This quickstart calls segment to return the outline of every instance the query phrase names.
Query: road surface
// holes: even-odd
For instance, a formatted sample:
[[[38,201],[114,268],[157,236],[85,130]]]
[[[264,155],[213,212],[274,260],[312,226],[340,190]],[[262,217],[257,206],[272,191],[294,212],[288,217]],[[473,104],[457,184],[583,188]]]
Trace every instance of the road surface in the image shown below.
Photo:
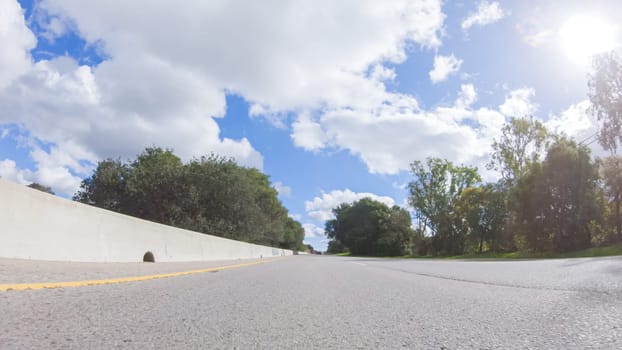
[[[595,349],[622,349],[622,257],[613,258],[492,262],[382,259],[315,256],[294,256],[259,265],[145,281],[82,287],[0,292],[0,349],[174,349],[306,349]],[[0,259],[0,284],[118,277],[178,271],[214,266],[219,263],[165,264],[104,264],[40,263]]]

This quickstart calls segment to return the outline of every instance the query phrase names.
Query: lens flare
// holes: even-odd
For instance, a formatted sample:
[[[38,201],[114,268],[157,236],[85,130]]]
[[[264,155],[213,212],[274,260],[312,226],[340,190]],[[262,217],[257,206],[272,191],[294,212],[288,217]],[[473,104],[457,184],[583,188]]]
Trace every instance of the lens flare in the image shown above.
[[[615,28],[597,17],[577,16],[569,19],[564,23],[559,32],[562,46],[569,57],[574,61],[581,64],[587,64],[589,60],[593,55],[611,50],[616,47],[615,38]]]

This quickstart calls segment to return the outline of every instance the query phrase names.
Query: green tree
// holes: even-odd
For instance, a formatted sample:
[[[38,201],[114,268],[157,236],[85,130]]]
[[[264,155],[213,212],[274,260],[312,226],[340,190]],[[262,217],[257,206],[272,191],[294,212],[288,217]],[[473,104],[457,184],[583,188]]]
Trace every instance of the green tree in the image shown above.
[[[213,155],[196,159],[185,164],[170,150],[152,147],[147,149],[130,162],[124,163],[119,160],[106,160],[99,163],[92,176],[83,180],[80,190],[74,195],[74,200],[149,220],[182,228],[229,238],[290,249],[299,249],[303,246],[304,230],[298,222],[290,218],[286,209],[278,199],[277,192],[271,185],[268,177],[257,169],[241,167],[232,160]]]
[[[622,215],[621,211],[622,201],[622,158],[614,155],[606,158],[603,160],[601,168],[602,176],[604,184],[604,191],[608,201],[612,206],[611,210],[612,214],[612,225],[615,230],[617,240],[622,240]]]
[[[77,193],[73,196],[73,200],[106,209],[124,213],[128,213],[130,209],[125,206],[130,205],[127,192],[126,183],[130,167],[123,163],[118,159],[107,159],[99,162],[92,176],[83,180]]]
[[[51,187],[39,184],[39,183],[34,182],[26,186],[33,189],[34,189],[50,194],[55,195]]]
[[[181,221],[182,209],[179,203],[179,197],[185,194],[178,187],[178,180],[182,172],[183,164],[178,156],[173,154],[172,150],[166,150],[156,147],[151,147],[145,149],[130,165],[131,170],[127,175],[125,184],[128,204],[126,209],[128,214],[167,225],[175,225]]]
[[[611,225],[615,231],[617,240],[622,240],[622,216],[621,212],[622,202],[622,169],[620,159],[617,155],[618,146],[622,140],[622,63],[616,51],[594,56],[592,63],[592,72],[589,77],[588,84],[589,91],[588,95],[591,103],[591,109],[601,124],[598,133],[599,144],[610,153],[610,156],[603,161],[602,172],[605,193],[611,205]]]
[[[339,241],[334,238],[328,242],[327,249],[327,253],[330,254],[335,254],[342,253],[347,251],[346,247]]]
[[[504,125],[502,129],[502,134],[499,140],[495,140],[492,146],[493,150],[492,159],[486,167],[491,170],[495,170],[500,173],[504,184],[509,187],[513,186],[521,177],[527,173],[531,164],[538,162],[540,154],[545,150],[548,133],[542,123],[531,118],[511,118],[509,122]]]
[[[303,227],[299,222],[295,220],[288,216],[285,223],[285,232],[283,240],[278,244],[283,248],[289,248],[301,251],[305,250],[305,245],[303,242],[305,235],[305,231]]]
[[[594,223],[599,221],[601,212],[598,189],[598,167],[591,159],[588,149],[564,138],[560,138],[549,148],[545,161],[532,167],[529,173],[522,178],[515,193],[515,200],[517,204],[517,217],[522,236],[528,249],[536,251],[554,250],[563,252],[587,248],[591,241],[591,230]]]
[[[183,186],[189,192],[184,201],[183,210],[186,215],[185,227],[193,230],[256,243],[294,249],[301,244],[304,237],[304,230],[300,227],[293,227],[286,210],[278,199],[276,190],[270,186],[269,178],[256,169],[239,167],[232,159],[210,156],[191,161],[185,168]],[[292,243],[292,234],[298,242]]]
[[[389,207],[383,203],[374,200],[370,198],[364,198],[351,204],[343,204],[332,210],[336,218],[326,222],[325,231],[328,237],[333,241],[338,242],[333,244],[329,243],[330,251],[335,252],[334,248],[340,244],[355,255],[397,256],[409,253],[410,239],[412,233],[410,217],[407,211],[397,206]]]
[[[551,137],[543,124],[532,117],[513,117],[503,126],[500,138],[494,141],[492,145],[493,151],[491,159],[487,165],[487,169],[496,171],[502,176],[497,185],[506,208],[506,213],[503,225],[495,236],[495,249],[516,250],[514,235],[516,228],[516,202],[511,200],[517,185],[521,179],[529,173],[531,168],[538,165],[541,160],[541,156],[545,153]]]
[[[418,256],[423,256],[428,255],[434,253],[431,247],[431,237],[427,235],[428,225],[428,221],[426,217],[418,210],[414,210],[412,217],[413,217],[414,221],[414,227],[412,241],[412,254]]]
[[[592,111],[597,117],[601,124],[598,136],[599,142],[603,148],[612,154],[616,154],[618,145],[622,140],[622,63],[616,53],[612,52],[595,56],[592,61],[593,70],[588,79],[589,96]]]
[[[426,165],[417,160],[411,164],[411,172],[416,179],[409,183],[409,204],[414,208],[416,217],[425,225],[425,232],[431,234],[432,254],[447,254],[452,255],[464,253],[466,232],[462,217],[456,209],[456,205],[463,191],[481,181],[476,168],[464,166],[455,166],[449,161],[437,158],[428,158]]]
[[[488,184],[480,187],[473,187],[467,188],[462,192],[457,204],[457,210],[467,226],[468,234],[472,241],[476,243],[478,252],[482,254],[484,246],[486,242],[490,250],[496,251],[496,246],[499,235],[504,228],[505,219],[507,214],[505,206],[504,195],[503,191],[494,184]]]

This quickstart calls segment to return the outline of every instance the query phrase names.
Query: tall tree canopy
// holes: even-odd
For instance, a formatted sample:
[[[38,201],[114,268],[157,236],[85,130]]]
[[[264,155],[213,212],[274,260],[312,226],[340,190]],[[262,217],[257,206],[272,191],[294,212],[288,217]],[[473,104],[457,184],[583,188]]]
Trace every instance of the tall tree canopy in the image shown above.
[[[511,118],[509,122],[504,125],[502,129],[502,134],[499,140],[495,140],[492,145],[493,151],[491,160],[487,166],[490,169],[494,169],[500,173],[503,181],[507,186],[511,186],[527,172],[530,165],[538,162],[540,154],[545,150],[546,146],[547,132],[542,123],[531,118]]]
[[[614,228],[616,235],[616,240],[622,241],[622,189],[622,157],[615,155],[604,158],[601,165],[601,175],[603,179],[604,191],[607,201],[611,206],[611,223]]]
[[[467,226],[468,234],[471,241],[476,244],[477,253],[482,253],[484,248],[485,242],[491,250],[496,251],[499,242],[500,235],[504,229],[504,225],[507,214],[504,191],[493,183],[478,187],[470,187],[463,190],[456,205],[457,213],[463,220],[463,224]]]
[[[515,193],[517,204],[517,215],[522,235],[528,248],[537,251],[551,250],[566,251],[581,249],[589,247],[591,240],[591,223],[599,219],[600,212],[598,196],[598,168],[596,163],[591,160],[590,153],[588,149],[564,138],[560,138],[550,147],[543,163],[533,167],[527,175],[522,178]]]
[[[455,209],[463,190],[481,181],[476,168],[464,166],[456,166],[449,161],[437,158],[428,158],[426,165],[417,160],[411,164],[411,171],[416,180],[409,183],[409,203],[414,209],[419,219],[423,221],[426,230],[431,234],[434,253],[441,254],[460,254],[464,252],[466,234],[460,213]]]
[[[588,81],[589,95],[592,111],[600,121],[600,128],[598,132],[598,140],[600,145],[610,153],[610,157],[604,159],[601,173],[605,186],[605,193],[611,206],[610,221],[616,233],[616,240],[622,241],[622,159],[616,154],[622,138],[622,63],[615,51],[595,56],[592,61],[593,69]]]
[[[80,190],[74,195],[74,200],[164,224],[234,239],[292,249],[303,249],[304,230],[300,223],[289,217],[287,210],[278,199],[277,192],[270,184],[269,178],[257,169],[241,167],[232,160],[215,156],[196,158],[185,165],[172,151],[159,148],[147,148],[135,160],[125,163],[119,160],[110,159],[99,162],[92,176],[83,181]]]
[[[622,64],[617,54],[612,52],[595,56],[592,61],[593,66],[593,70],[589,77],[588,83],[589,91],[588,95],[594,112],[601,124],[598,136],[599,143],[607,150],[615,155],[619,144],[622,140]]]
[[[325,230],[328,237],[332,240],[329,244],[332,253],[345,248],[355,255],[367,255],[398,256],[408,254],[410,246],[409,242],[412,235],[410,215],[407,211],[397,206],[389,207],[382,203],[366,197],[351,204],[344,203],[332,210],[335,218],[326,222]]]

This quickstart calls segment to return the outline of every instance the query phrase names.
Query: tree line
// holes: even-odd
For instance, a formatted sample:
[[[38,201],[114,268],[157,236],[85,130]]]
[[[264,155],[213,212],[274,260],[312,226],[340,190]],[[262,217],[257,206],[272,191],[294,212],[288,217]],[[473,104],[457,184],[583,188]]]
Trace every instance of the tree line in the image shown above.
[[[82,181],[80,188],[74,196],[73,200],[106,209],[167,225],[237,240],[295,250],[308,250],[307,246],[303,244],[304,230],[301,224],[289,216],[287,210],[277,197],[278,193],[271,185],[268,176],[256,169],[239,166],[234,160],[213,155],[194,159],[184,164],[172,151],[150,146],[133,160],[125,162],[118,159],[107,159],[99,162],[92,175]]]
[[[486,168],[499,173],[499,181],[492,183],[483,183],[477,168],[455,164],[446,159],[434,158],[413,162],[410,167],[413,179],[408,186],[408,202],[412,210],[411,215],[396,222],[395,226],[387,225],[392,219],[384,205],[367,198],[349,205],[343,204],[334,210],[335,219],[326,222],[325,231],[330,240],[329,252],[349,251],[358,255],[457,255],[469,253],[524,251],[539,252],[549,251],[564,252],[622,242],[622,158],[616,154],[622,138],[622,64],[615,52],[593,57],[593,69],[588,82],[591,111],[599,119],[600,129],[593,136],[609,154],[601,159],[593,159],[585,140],[577,142],[562,134],[554,134],[532,116],[511,118],[502,128],[501,136],[493,142],[491,158]],[[392,211],[397,212],[406,210],[395,206]]]

